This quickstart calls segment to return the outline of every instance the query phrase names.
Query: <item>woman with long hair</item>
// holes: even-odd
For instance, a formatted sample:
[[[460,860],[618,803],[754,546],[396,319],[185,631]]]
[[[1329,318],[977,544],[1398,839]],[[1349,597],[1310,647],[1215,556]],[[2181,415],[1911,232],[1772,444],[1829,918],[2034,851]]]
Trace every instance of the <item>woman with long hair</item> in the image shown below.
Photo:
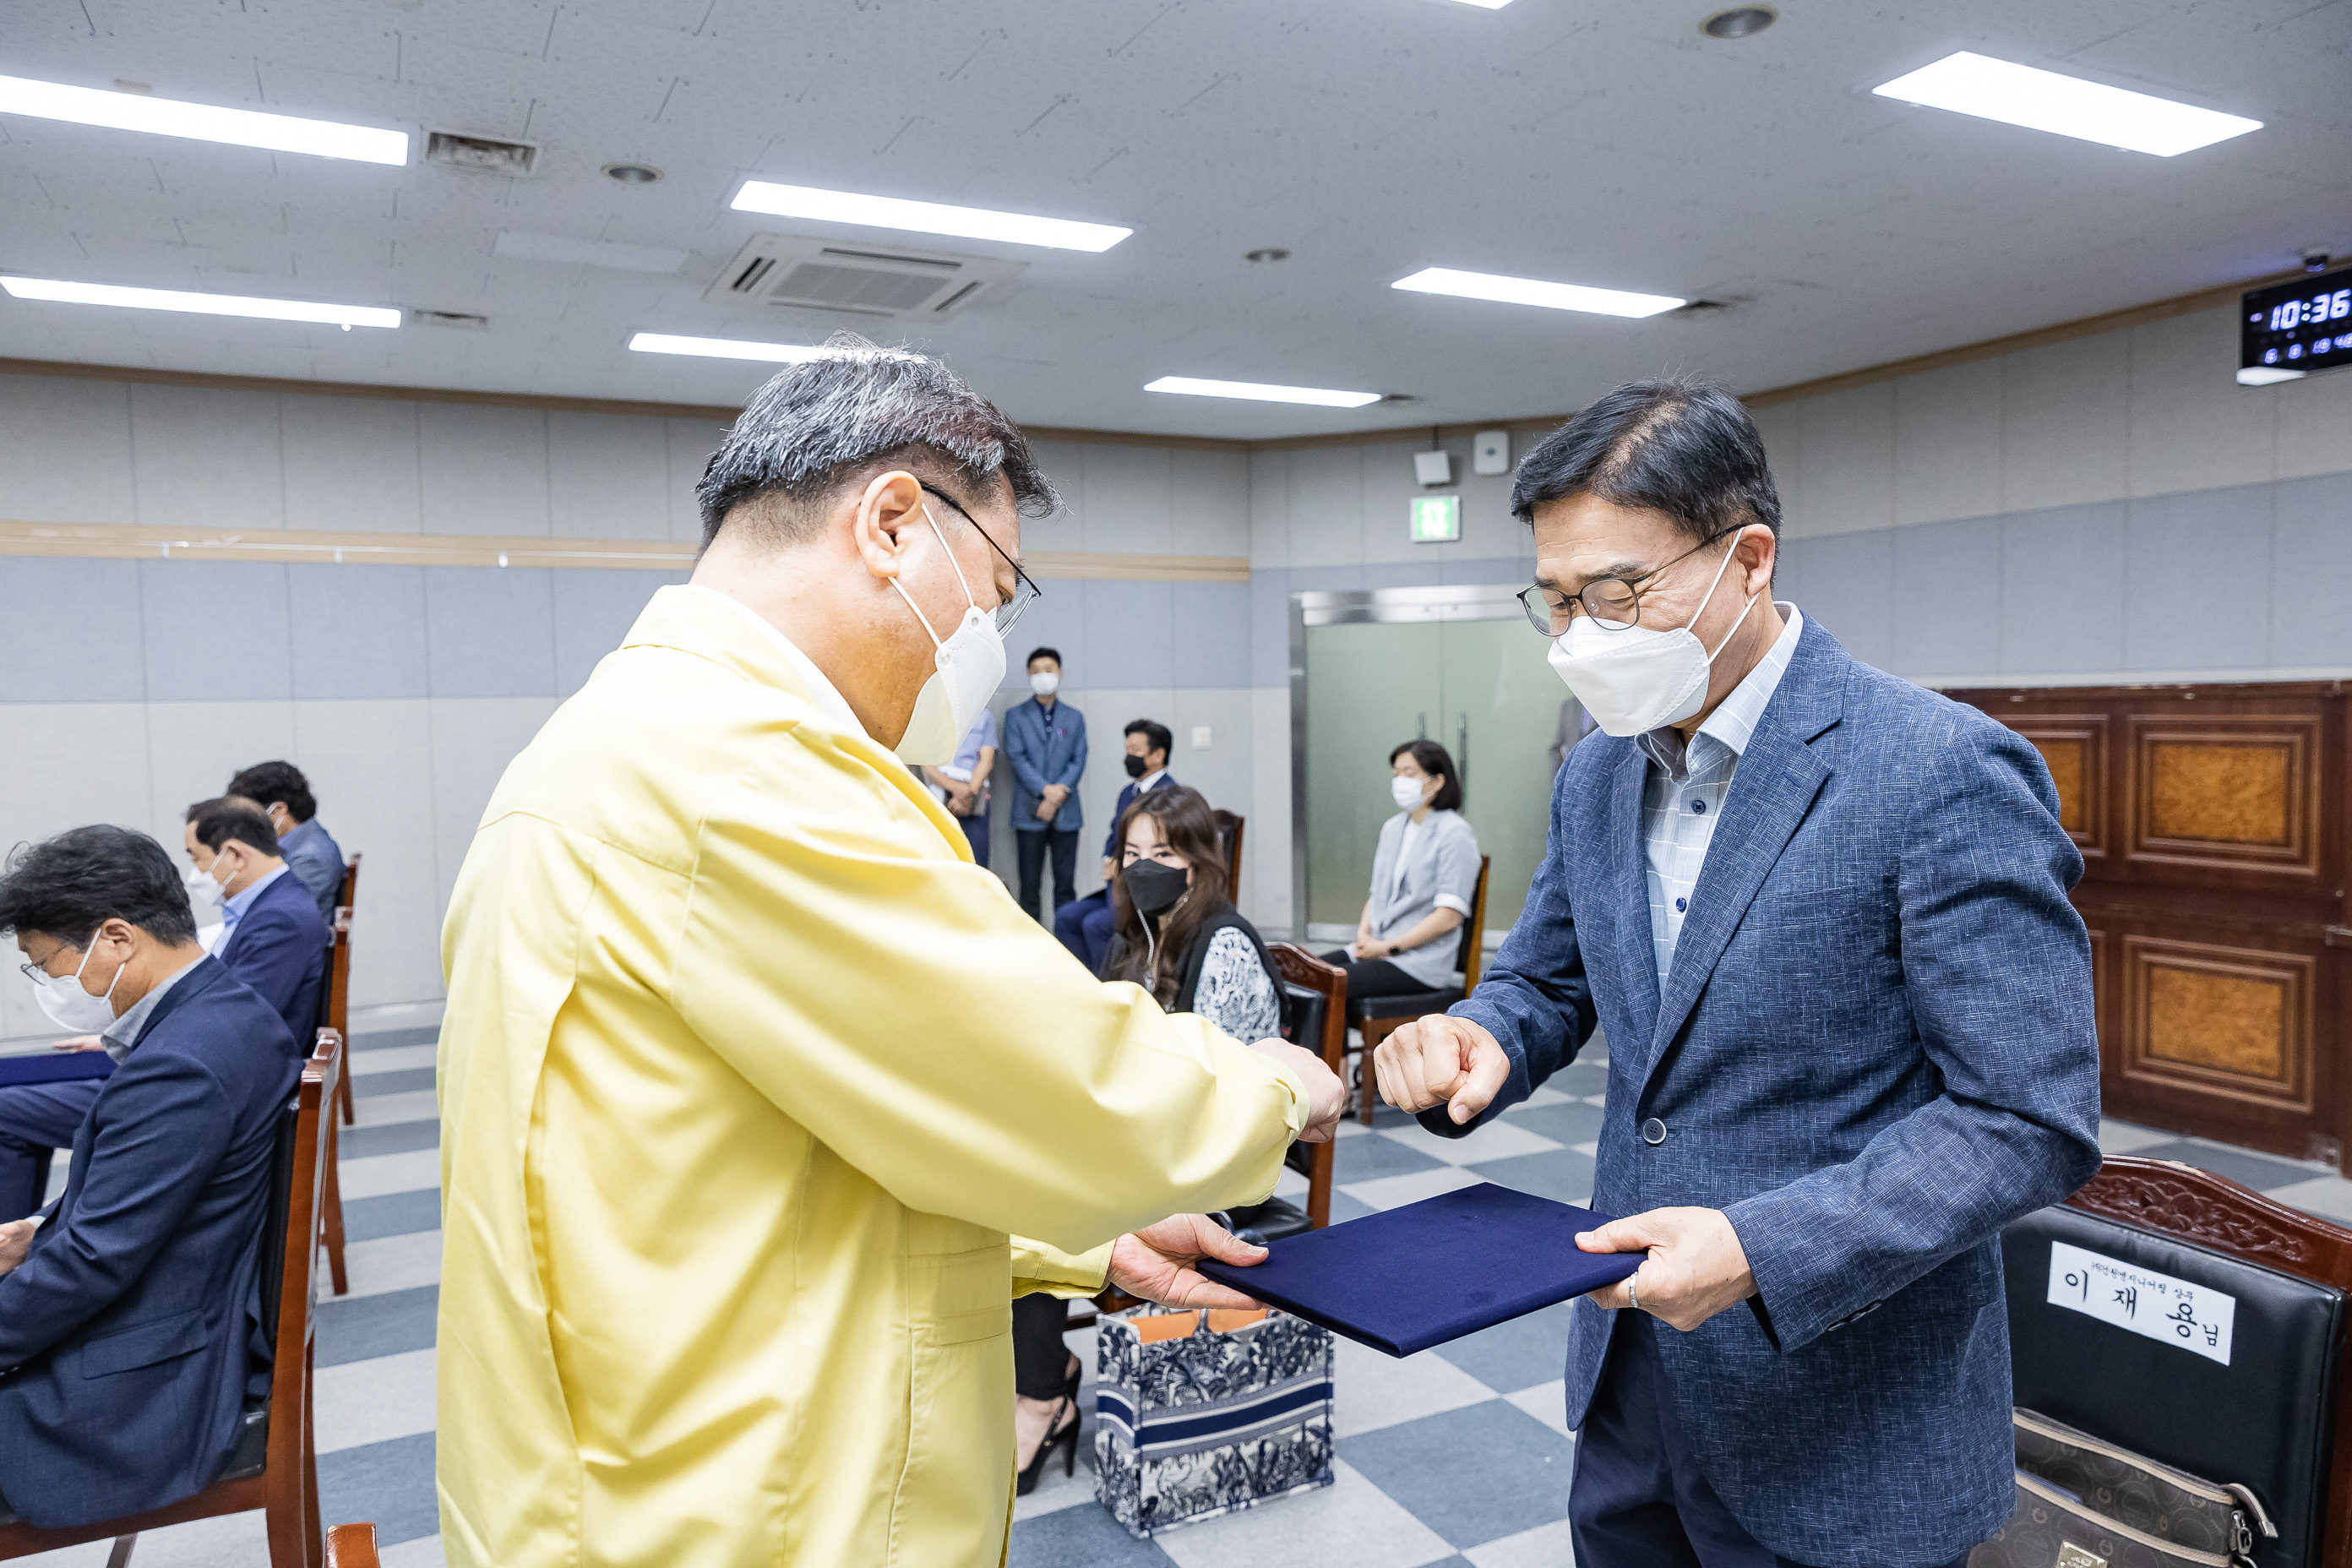
[[[1129,981],[1149,992],[1169,1012],[1194,1012],[1244,1044],[1279,1036],[1281,980],[1255,929],[1232,906],[1226,887],[1226,860],[1212,810],[1197,791],[1171,784],[1137,796],[1116,828],[1111,901],[1115,930],[1098,977]],[[1079,1364],[1063,1344],[1067,1305],[1057,1298],[1033,1294],[1013,1301],[1018,1492],[1029,1493],[1057,1450],[1066,1446],[1074,1463],[1078,1431]]]
[[[1451,984],[1461,926],[1470,914],[1481,858],[1475,833],[1458,814],[1464,795],[1457,767],[1444,745],[1423,739],[1399,743],[1390,754],[1391,796],[1399,811],[1383,824],[1376,851],[1371,887],[1353,943],[1323,955],[1325,961],[1347,968],[1349,998],[1403,994],[1441,989]]]

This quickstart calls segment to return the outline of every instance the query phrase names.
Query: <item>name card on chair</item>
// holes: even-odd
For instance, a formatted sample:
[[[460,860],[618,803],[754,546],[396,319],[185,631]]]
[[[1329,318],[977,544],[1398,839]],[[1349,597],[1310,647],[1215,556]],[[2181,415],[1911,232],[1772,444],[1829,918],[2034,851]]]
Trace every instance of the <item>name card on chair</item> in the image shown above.
[[[2192,1352],[2226,1366],[2230,1364],[2236,1299],[2229,1294],[2134,1266],[2061,1242],[2053,1241],[2047,1301]]]

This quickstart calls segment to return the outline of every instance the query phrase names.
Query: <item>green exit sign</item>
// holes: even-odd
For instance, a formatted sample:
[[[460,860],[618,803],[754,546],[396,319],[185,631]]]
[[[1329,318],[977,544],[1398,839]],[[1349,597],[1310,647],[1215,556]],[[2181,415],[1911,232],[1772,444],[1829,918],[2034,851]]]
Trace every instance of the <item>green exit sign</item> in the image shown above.
[[[1458,495],[1413,497],[1410,503],[1410,539],[1415,542],[1457,542],[1460,538],[1460,499]]]

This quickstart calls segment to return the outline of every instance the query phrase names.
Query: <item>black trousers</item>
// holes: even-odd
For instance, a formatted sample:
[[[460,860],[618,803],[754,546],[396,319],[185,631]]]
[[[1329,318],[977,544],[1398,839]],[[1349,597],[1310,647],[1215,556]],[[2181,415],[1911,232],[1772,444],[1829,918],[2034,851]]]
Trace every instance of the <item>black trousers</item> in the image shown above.
[[[1701,1470],[1674,1410],[1654,1336],[1664,1331],[1646,1313],[1621,1310],[1598,1387],[1580,1433],[1569,1501],[1573,1555],[1579,1568],[1801,1568],[1758,1542],[1723,1503]],[[1967,1553],[1948,1567],[1964,1568]]]
[[[1354,961],[1345,947],[1321,955],[1323,961],[1347,969],[1347,995],[1350,1001],[1362,998],[1416,994],[1434,989],[1386,960]]]
[[[1016,1392],[1022,1397],[1042,1401],[1060,1399],[1066,1386],[1070,1354],[1064,1339],[1068,1310],[1066,1300],[1045,1294],[1033,1294],[1014,1299],[1012,1304]]]
[[[1027,912],[1050,927],[1052,911],[1075,899],[1075,876],[1079,829],[1064,830],[1044,827],[1034,830],[1016,829],[1019,903]],[[1041,911],[1038,904],[1044,864],[1049,847],[1052,858],[1054,889],[1051,908]]]

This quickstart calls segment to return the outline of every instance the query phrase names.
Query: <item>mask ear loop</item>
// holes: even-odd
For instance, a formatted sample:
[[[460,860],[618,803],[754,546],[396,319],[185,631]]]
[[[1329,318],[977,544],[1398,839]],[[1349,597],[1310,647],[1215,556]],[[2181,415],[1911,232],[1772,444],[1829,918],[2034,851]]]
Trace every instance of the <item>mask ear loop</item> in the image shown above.
[[[977,603],[955,557],[926,501],[921,503],[924,515],[939,539],[971,608],[977,612]],[[936,647],[944,646],[929,621],[896,576],[891,579],[892,585],[915,615]]]
[[[1734,534],[1735,543],[1732,549],[1728,550],[1697,611],[1694,614],[1691,625],[1695,626],[1696,619],[1703,614],[1736,551],[1737,535],[1745,532],[1745,525]],[[1738,616],[1714,650],[1706,654],[1706,660],[1710,666],[1736,633],[1759,595],[1750,595]]]

